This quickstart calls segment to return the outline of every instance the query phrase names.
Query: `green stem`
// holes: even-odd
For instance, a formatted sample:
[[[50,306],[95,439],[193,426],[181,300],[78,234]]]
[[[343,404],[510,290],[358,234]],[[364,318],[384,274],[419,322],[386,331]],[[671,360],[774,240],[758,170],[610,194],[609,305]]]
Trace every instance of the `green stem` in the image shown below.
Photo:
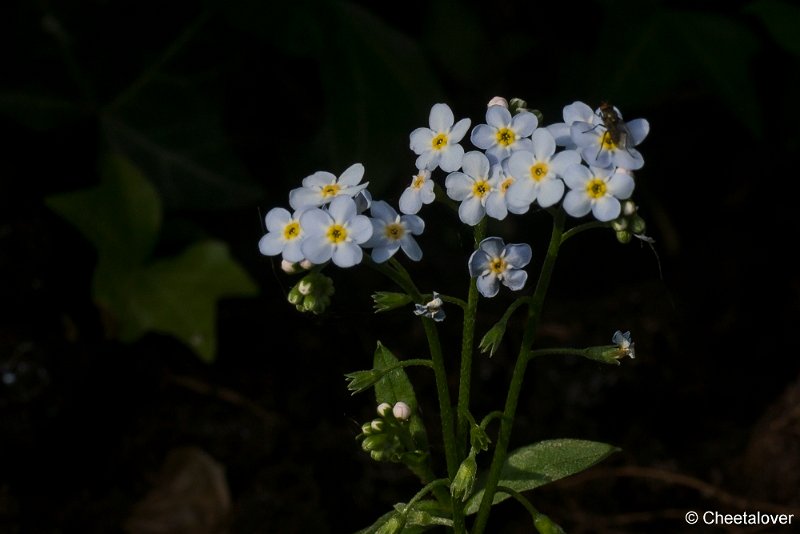
[[[483,419],[480,424],[480,428],[484,430],[486,429],[490,422],[494,419],[503,417],[503,412],[498,410],[499,411],[494,411],[486,415]]]
[[[536,288],[529,304],[527,321],[507,397],[497,443],[495,449],[484,493],[473,529],[473,534],[482,534],[485,530],[494,496],[499,480],[501,470],[506,458],[515,414],[529,357],[528,356],[534,339],[542,308],[562,240],[565,216],[563,209],[559,209],[554,215],[553,227],[546,257],[540,273]]]
[[[439,297],[442,301],[457,305],[464,310],[466,309],[468,304],[464,300],[454,297],[446,295],[439,293]]]
[[[462,336],[461,365],[460,370],[457,416],[458,417],[457,438],[459,458],[463,458],[466,452],[467,440],[469,428],[469,422],[464,415],[469,412],[472,359],[474,347],[475,320],[479,296],[475,278],[470,278],[467,303],[464,313]],[[486,232],[487,219],[485,216],[474,228],[474,243],[473,250],[477,249],[480,242],[484,239]]]
[[[498,486],[497,491],[508,494],[509,495],[520,503],[529,512],[531,516],[534,523],[541,514],[532,504],[528,499],[514,489],[504,486]]]
[[[572,237],[587,230],[595,228],[605,228],[609,227],[609,223],[605,222],[595,221],[585,223],[574,227],[568,230],[562,235],[561,239],[561,243],[565,242]]]
[[[562,356],[571,355],[587,357],[590,349],[562,348],[548,348],[546,349],[541,349],[529,351],[526,357],[530,360],[536,357],[547,355],[553,355]]]
[[[444,478],[435,480],[429,483],[425,486],[405,505],[404,509],[404,513],[407,513],[411,508],[414,505],[418,502],[428,493],[434,490],[438,487],[442,486],[446,486],[450,483],[449,479]]]
[[[433,320],[423,316],[421,320],[427,337],[435,377],[440,414],[448,476],[451,480],[455,475],[459,466],[454,427],[454,420],[443,354],[437,328]],[[417,301],[421,299],[420,293],[401,264],[392,258],[389,263],[395,268],[382,264],[370,263],[370,265],[388,277]],[[453,511],[454,531],[459,534],[464,534],[466,530],[462,503],[451,500]]]

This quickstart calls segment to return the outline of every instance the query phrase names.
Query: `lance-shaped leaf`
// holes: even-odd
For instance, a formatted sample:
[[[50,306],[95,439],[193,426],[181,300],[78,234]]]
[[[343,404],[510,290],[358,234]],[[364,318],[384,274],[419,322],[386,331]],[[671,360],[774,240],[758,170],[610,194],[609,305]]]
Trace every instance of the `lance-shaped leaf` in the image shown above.
[[[608,444],[583,440],[567,439],[557,439],[540,442],[517,449],[509,454],[502,468],[499,484],[521,492],[533,489],[582,471],[601,461],[620,449]],[[477,512],[485,490],[480,489],[468,500],[465,511],[468,515]],[[508,494],[497,492],[492,503],[496,504],[510,497]]]

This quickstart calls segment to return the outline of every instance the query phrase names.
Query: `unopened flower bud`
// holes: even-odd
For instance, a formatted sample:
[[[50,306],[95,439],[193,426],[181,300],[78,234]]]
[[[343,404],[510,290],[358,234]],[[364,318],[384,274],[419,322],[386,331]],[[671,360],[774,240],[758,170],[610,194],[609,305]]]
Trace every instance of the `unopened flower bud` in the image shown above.
[[[370,424],[371,431],[378,433],[382,431],[384,427],[384,421],[380,419],[374,419]]]
[[[386,458],[384,451],[374,450],[370,451],[370,455],[373,460],[376,461],[384,461]]]
[[[299,282],[296,286],[301,294],[305,296],[310,294],[312,290],[312,283],[313,279],[309,277],[306,277]]]
[[[362,443],[363,450],[369,452],[377,450],[382,450],[384,449],[388,439],[387,435],[383,434],[374,434],[366,437]]]
[[[628,223],[627,219],[621,217],[613,221],[611,225],[612,229],[617,232],[623,231],[627,229]]]
[[[301,303],[303,299],[302,293],[300,293],[299,289],[295,285],[289,292],[287,298],[288,302],[294,305],[297,305]]]
[[[565,534],[563,529],[559,525],[555,523],[547,516],[543,514],[539,513],[534,520],[534,525],[539,534]]]
[[[452,497],[465,502],[470,495],[475,481],[477,470],[477,463],[475,459],[475,454],[471,453],[461,464],[454,478],[450,488]]]
[[[375,534],[399,534],[403,531],[406,522],[405,518],[402,514],[396,513],[375,531]]]
[[[643,218],[637,215],[632,218],[631,223],[631,232],[635,234],[643,234],[646,230],[646,224]]]
[[[470,443],[472,448],[477,451],[484,451],[488,450],[488,446],[491,441],[484,429],[477,425],[472,425],[470,431]]]
[[[412,298],[406,294],[402,293],[380,291],[373,294],[372,298],[374,302],[374,308],[376,313],[396,309],[412,302]]]
[[[286,260],[281,260],[281,268],[285,273],[290,274],[296,274],[302,270],[299,264],[295,262],[290,262]]]
[[[362,434],[368,435],[372,434],[372,426],[370,422],[369,422],[362,424],[361,428]]]
[[[411,408],[404,402],[400,401],[395,404],[392,410],[392,412],[395,418],[400,421],[406,421],[411,415]]]
[[[314,264],[310,261],[306,259],[303,259],[299,264],[300,267],[305,270],[309,270],[313,268]]]
[[[496,96],[491,99],[487,105],[487,107],[495,106],[498,105],[508,109],[509,105],[508,101],[504,98],[500,96]]]
[[[384,402],[385,403],[381,403],[377,408],[377,414],[383,417],[383,416],[387,415],[388,412],[392,410],[392,406],[388,403]]]
[[[635,203],[631,200],[625,200],[622,204],[622,214],[627,217],[635,214],[637,210]]]
[[[506,328],[506,322],[501,320],[497,323],[484,335],[479,344],[479,348],[483,354],[488,352],[490,357],[496,352],[503,338]]]
[[[626,244],[630,242],[632,237],[631,233],[623,230],[624,231],[617,231],[616,233],[616,237],[619,242],[623,244]]]

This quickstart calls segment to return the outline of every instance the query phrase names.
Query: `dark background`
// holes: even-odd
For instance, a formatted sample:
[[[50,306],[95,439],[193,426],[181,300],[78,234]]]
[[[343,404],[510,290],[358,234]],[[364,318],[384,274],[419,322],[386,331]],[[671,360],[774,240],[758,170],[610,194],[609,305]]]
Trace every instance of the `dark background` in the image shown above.
[[[0,372],[0,532],[30,532],[193,532],[250,532],[349,532],[365,526],[416,491],[415,481],[400,465],[372,463],[354,441],[360,423],[373,417],[374,401],[369,395],[349,397],[342,373],[368,367],[378,338],[402,357],[422,356],[425,344],[418,322],[405,311],[373,316],[369,294],[391,286],[364,269],[329,269],[338,290],[328,313],[317,318],[296,313],[284,298],[293,281],[256,249],[267,209],[287,205],[287,191],[317,169],[339,173],[356,160],[364,163],[374,196],[396,202],[414,170],[407,133],[425,123],[431,104],[446,101],[459,117],[481,122],[491,96],[522,97],[556,123],[566,103],[612,101],[630,118],[646,117],[651,125],[635,195],[659,256],[637,241],[621,246],[607,230],[590,232],[570,242],[560,257],[540,328],[541,347],[607,344],[615,329],[633,331],[638,357],[613,369],[583,360],[541,360],[529,369],[511,447],[559,436],[607,441],[624,449],[592,472],[530,493],[533,502],[571,532],[672,532],[685,528],[685,510],[797,512],[800,507],[800,380],[796,338],[800,277],[788,254],[797,247],[796,168],[790,157],[797,153],[798,10],[779,2],[692,2],[490,3],[473,9],[453,0],[412,5],[296,1],[274,8],[260,2],[95,2],[21,2],[5,6],[0,123],[6,139],[0,160]],[[153,332],[128,345],[117,341],[91,296],[97,251],[77,230],[45,205],[44,198],[97,185],[102,157],[123,154],[156,186],[165,208],[155,258],[166,257],[203,238],[221,239],[259,287],[258,297],[223,299],[217,309],[218,350],[214,364],[204,364],[180,341]],[[448,214],[430,205],[421,212],[429,226],[420,241],[427,257],[410,268],[422,288],[462,295],[469,236]],[[476,358],[473,411],[477,417],[503,406],[516,340],[512,333],[496,356]],[[536,268],[546,246],[548,218],[540,213],[492,224],[490,232],[533,245]],[[529,532],[530,520],[519,506],[506,502],[491,516],[492,532]],[[410,370],[431,433],[438,427],[432,380],[425,371]],[[455,371],[460,314],[452,309],[443,327],[448,368]],[[496,320],[509,300],[506,293],[482,304],[479,337]],[[200,511],[188,528],[181,506]]]

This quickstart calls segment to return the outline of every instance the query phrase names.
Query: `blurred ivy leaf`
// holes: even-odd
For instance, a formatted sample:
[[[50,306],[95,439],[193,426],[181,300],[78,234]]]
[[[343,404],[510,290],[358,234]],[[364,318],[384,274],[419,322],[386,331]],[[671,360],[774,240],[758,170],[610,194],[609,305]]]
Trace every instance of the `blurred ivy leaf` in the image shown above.
[[[120,339],[127,342],[134,341],[149,331],[161,332],[178,338],[195,351],[200,358],[207,362],[213,361],[216,348],[216,306],[219,298],[255,295],[256,287],[244,270],[230,257],[226,245],[218,241],[210,240],[194,244],[177,256],[154,261],[131,270],[107,263],[100,263],[94,277],[94,295],[98,304],[113,316]]]
[[[798,29],[800,25],[800,8],[796,5],[792,5],[787,2],[776,0],[760,0],[746,6],[744,11],[754,14],[760,19],[776,42],[786,50],[800,56],[800,33]]]
[[[96,302],[107,315],[109,332],[125,342],[134,341],[150,330],[174,336],[186,344],[205,361],[213,360],[216,347],[216,304],[219,298],[254,295],[258,289],[243,269],[232,259],[223,243],[211,240],[194,244],[177,256],[152,260],[151,255],[159,233],[162,214],[161,203],[156,191],[139,170],[121,155],[111,155],[101,165],[101,185],[87,190],[46,198],[48,205],[77,228],[97,249],[98,261],[93,280],[93,295]]]
[[[527,491],[582,471],[601,461],[620,449],[608,444],[583,440],[567,439],[557,439],[540,442],[517,449],[509,454],[502,468],[499,485],[505,486],[520,492]],[[470,498],[465,508],[465,513],[472,514],[478,511],[485,490],[481,489]],[[494,497],[493,505],[511,497],[507,494],[497,492]]]

